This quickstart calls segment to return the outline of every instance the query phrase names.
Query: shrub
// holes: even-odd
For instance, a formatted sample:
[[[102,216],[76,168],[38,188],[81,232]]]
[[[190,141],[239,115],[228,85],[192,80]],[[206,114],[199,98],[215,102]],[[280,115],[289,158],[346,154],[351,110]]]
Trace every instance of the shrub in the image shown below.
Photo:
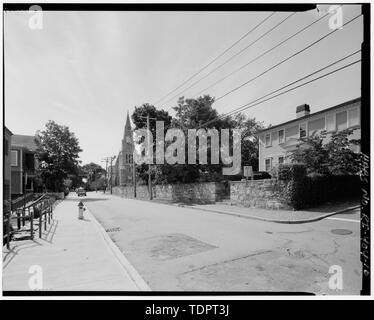
[[[294,179],[298,180],[300,179],[304,179],[306,175],[306,167],[304,164],[300,163],[293,163],[289,164],[285,164],[279,165],[278,170],[278,176],[279,180],[289,181],[290,180]]]
[[[296,210],[304,208],[306,201],[306,196],[308,193],[309,184],[307,183],[306,168],[305,164],[285,164],[279,166],[278,173],[278,179],[284,181],[285,181],[285,188],[279,192],[281,196],[288,205],[292,206]]]
[[[278,173],[278,179],[284,182],[285,187],[280,192],[281,198],[289,205],[297,210],[321,204],[328,201],[341,200],[348,198],[360,197],[360,180],[358,175],[333,175],[329,174],[313,173],[306,175],[306,166],[302,164],[285,164],[279,166]]]
[[[306,204],[311,205],[317,205],[324,202],[328,200],[329,185],[331,184],[329,175],[316,173],[312,173],[307,176],[307,182],[309,186],[308,195],[307,193],[306,200]]]

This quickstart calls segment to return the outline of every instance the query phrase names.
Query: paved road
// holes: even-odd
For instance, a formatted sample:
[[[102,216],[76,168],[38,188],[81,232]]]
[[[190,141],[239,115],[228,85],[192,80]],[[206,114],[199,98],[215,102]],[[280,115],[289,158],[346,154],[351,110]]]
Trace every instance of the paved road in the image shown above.
[[[346,215],[311,223],[292,225],[259,221],[145,201],[126,199],[94,192],[88,194],[84,201],[88,208],[105,228],[112,239],[152,289],[159,291],[177,291],[181,290],[196,291],[295,291],[312,292],[318,294],[358,294],[361,287],[361,264],[359,260],[359,213]],[[343,291],[336,291],[329,289],[329,268],[334,265],[341,266],[343,273]],[[353,232],[346,235],[332,234],[332,229],[343,229]]]

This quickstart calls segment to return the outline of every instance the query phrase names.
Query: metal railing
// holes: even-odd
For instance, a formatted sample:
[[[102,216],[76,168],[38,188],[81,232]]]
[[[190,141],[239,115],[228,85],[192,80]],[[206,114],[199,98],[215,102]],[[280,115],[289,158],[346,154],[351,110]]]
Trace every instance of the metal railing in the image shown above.
[[[12,210],[15,210],[21,207],[26,205],[26,204],[34,199],[35,195],[34,193],[26,193],[25,195],[16,199],[11,201],[11,204]]]
[[[5,227],[4,238],[6,238],[6,243],[8,250],[10,247],[10,241],[12,236],[17,233],[25,231],[24,227],[29,221],[30,239],[34,239],[35,229],[35,219],[38,223],[39,238],[42,238],[42,228],[47,229],[47,224],[50,224],[53,218],[53,214],[54,204],[56,200],[54,197],[51,197],[46,194],[44,194],[34,201],[27,204],[24,201],[22,206],[17,205],[13,207],[13,202],[11,210],[4,214],[4,221]],[[16,220],[16,229],[12,228],[12,221]]]

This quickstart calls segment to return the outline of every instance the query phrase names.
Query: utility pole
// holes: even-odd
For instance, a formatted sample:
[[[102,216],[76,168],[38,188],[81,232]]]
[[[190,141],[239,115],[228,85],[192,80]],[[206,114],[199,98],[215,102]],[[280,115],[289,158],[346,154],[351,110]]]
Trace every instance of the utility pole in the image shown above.
[[[110,158],[110,192],[112,195],[112,182],[113,168],[112,164],[113,160],[117,157],[115,156],[111,157]]]
[[[149,195],[151,201],[153,199],[152,192],[152,188],[151,171],[151,165],[149,162],[148,167],[148,177]],[[150,128],[150,120],[149,113],[147,113],[147,122],[148,140],[148,148],[150,148],[151,144],[153,149],[153,144],[151,139],[152,139],[151,135],[149,134]],[[147,160],[151,161],[150,160],[150,159]]]
[[[133,169],[133,186],[134,198],[136,198],[136,165],[134,159],[132,159]]]
[[[149,164],[148,167],[148,177],[149,195],[151,201],[153,199],[152,190],[151,171],[151,164]],[[147,130],[150,131],[151,131],[150,124],[150,119],[154,120],[158,120],[155,118],[150,118],[150,117],[148,112],[146,117],[142,116],[139,116],[139,117],[144,119],[145,117],[147,120]],[[153,147],[152,135],[148,135],[148,146]],[[149,160],[153,162],[153,158]]]
[[[104,193],[105,195],[106,187],[108,186],[106,186],[108,183],[108,164],[109,158],[107,157],[102,160],[105,161],[106,165],[106,171],[105,178],[106,184],[104,188]]]

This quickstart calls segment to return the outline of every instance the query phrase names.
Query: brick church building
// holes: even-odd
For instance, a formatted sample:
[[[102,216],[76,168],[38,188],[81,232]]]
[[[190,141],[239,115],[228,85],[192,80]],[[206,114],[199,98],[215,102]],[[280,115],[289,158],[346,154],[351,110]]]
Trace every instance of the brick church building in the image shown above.
[[[113,185],[121,185],[119,186],[129,185],[133,184],[133,152],[134,148],[132,131],[129,114],[128,112],[125,126],[124,133],[121,145],[121,149],[116,160],[115,165],[113,169],[114,177],[114,181]]]

